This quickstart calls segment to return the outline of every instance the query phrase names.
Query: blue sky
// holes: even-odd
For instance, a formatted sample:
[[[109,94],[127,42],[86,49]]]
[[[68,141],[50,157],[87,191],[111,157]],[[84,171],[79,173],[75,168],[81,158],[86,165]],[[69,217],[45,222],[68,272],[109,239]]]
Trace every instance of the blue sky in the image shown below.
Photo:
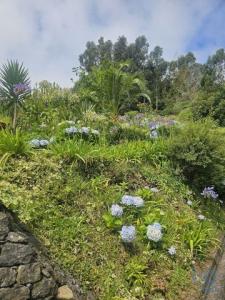
[[[143,34],[148,38],[150,45],[150,50],[159,44],[164,50],[165,59],[174,59],[188,51],[193,51],[199,61],[203,62],[219,48],[225,48],[225,0],[0,0],[0,24],[1,28],[0,35],[1,44],[0,53],[0,64],[9,59],[17,59],[24,62],[25,66],[29,68],[31,78],[33,83],[46,79],[50,81],[55,81],[64,86],[71,86],[72,66],[78,66],[78,56],[85,48],[85,43],[89,40],[97,41],[100,36],[114,41],[121,35],[125,35],[130,43],[139,35]]]

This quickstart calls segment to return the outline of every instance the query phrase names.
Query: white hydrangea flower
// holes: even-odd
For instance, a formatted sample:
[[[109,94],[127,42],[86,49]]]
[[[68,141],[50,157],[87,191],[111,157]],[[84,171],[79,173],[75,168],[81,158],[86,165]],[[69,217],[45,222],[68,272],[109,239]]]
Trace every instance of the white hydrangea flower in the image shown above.
[[[144,200],[140,197],[136,196],[138,197],[133,197],[133,205],[137,207],[143,207],[144,205]]]
[[[111,214],[112,216],[121,217],[123,213],[123,208],[117,204],[113,204],[111,207]]]
[[[162,230],[162,225],[160,223],[156,222],[155,222],[151,225],[160,230]]]
[[[158,193],[159,191],[159,189],[155,187],[152,187],[150,190],[155,193]]]
[[[135,239],[136,235],[136,230],[134,226],[133,225],[127,226],[124,225],[123,227],[122,225],[122,229],[120,233],[121,237],[124,242],[129,243],[131,242]]]
[[[92,129],[91,128],[91,133],[95,135],[100,135],[100,132],[98,130]]]
[[[168,253],[172,256],[176,255],[176,248],[173,246],[172,246],[168,249]]]
[[[54,136],[49,139],[49,143],[53,143],[57,140],[56,139]]]
[[[192,206],[193,202],[190,200],[188,200],[187,203],[187,205]]]
[[[198,215],[198,219],[202,221],[206,219],[206,217],[204,215],[200,214]]]
[[[152,241],[157,242],[161,240],[163,235],[160,228],[156,226],[153,223],[152,225],[148,225],[147,230],[147,235],[148,239]]]

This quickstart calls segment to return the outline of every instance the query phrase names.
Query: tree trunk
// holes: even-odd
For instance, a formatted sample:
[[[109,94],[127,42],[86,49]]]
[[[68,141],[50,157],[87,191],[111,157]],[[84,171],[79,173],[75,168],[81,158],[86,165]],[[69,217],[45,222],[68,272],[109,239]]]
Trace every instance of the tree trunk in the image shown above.
[[[14,134],[16,130],[16,127],[17,123],[16,125],[17,119],[17,100],[14,105],[13,118],[13,122],[12,125]]]

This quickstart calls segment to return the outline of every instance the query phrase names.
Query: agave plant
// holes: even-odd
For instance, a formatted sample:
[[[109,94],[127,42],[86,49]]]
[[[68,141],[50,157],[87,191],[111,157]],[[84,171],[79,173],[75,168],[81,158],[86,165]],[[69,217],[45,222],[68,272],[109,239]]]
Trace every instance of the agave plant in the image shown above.
[[[30,80],[28,74],[28,70],[21,64],[17,61],[11,60],[4,64],[3,64],[0,70],[0,95],[3,100],[7,102],[7,107],[11,113],[13,130],[15,131],[17,123],[17,118],[18,110],[21,106],[25,98],[30,92]]]

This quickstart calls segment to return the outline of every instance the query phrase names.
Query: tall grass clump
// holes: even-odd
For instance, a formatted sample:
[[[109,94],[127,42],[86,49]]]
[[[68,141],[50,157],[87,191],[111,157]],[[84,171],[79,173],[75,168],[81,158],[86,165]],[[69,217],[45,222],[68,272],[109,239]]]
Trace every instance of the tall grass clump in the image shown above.
[[[17,129],[14,135],[11,131],[5,130],[7,131],[2,130],[4,131],[0,131],[0,164],[4,164],[11,156],[17,157],[20,156],[25,156],[29,154],[30,152],[30,147],[22,133],[18,130]]]

